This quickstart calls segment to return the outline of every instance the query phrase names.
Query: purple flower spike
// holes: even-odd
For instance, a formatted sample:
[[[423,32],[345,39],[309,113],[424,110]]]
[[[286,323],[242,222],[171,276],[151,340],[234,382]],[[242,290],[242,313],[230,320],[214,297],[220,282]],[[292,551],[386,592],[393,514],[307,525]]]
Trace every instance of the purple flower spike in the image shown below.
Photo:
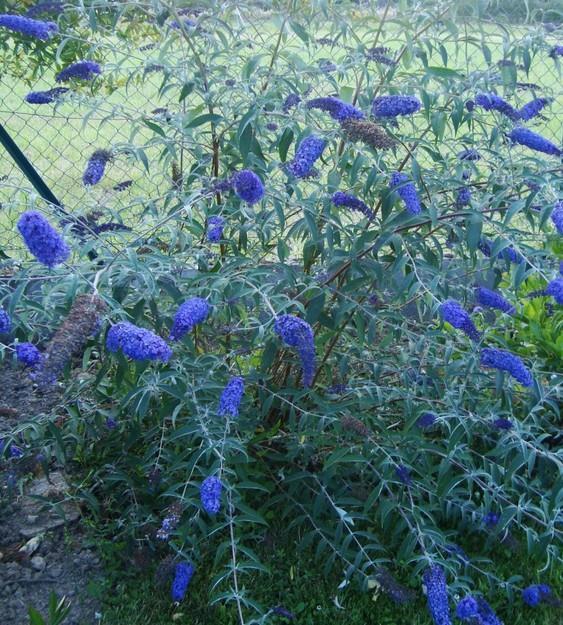
[[[558,277],[549,282],[545,291],[545,294],[553,297],[559,305],[563,305],[563,277]]]
[[[395,172],[391,175],[390,182],[390,189],[395,190],[403,201],[406,209],[411,215],[418,215],[422,210],[419,198],[415,187],[407,175],[400,172]]]
[[[4,334],[8,334],[11,330],[12,324],[11,319],[7,312],[0,306],[0,335]]]
[[[515,313],[515,308],[500,294],[484,287],[478,287],[476,290],[476,301],[483,306],[494,308],[511,315]]]
[[[314,170],[313,166],[316,161],[322,154],[326,145],[326,141],[314,135],[310,135],[301,141],[296,151],[294,159],[286,168],[289,173],[297,178],[304,178],[311,174]]]
[[[443,569],[437,564],[426,569],[423,576],[423,580],[426,587],[426,592],[428,609],[435,625],[451,625],[450,611],[448,601],[448,595],[445,575]]]
[[[30,104],[34,104],[38,105],[43,104],[47,104],[55,102],[63,95],[70,90],[67,88],[61,87],[57,87],[46,91],[31,92],[25,96],[25,101]]]
[[[41,354],[37,347],[31,343],[27,342],[19,343],[15,347],[16,352],[17,360],[27,367],[32,367],[38,364],[41,360]]]
[[[551,214],[551,219],[556,228],[557,232],[561,235],[563,235],[563,200],[561,200],[556,203],[554,208]]]
[[[200,497],[204,510],[210,514],[217,514],[220,508],[221,502],[222,483],[219,477],[215,476],[209,476],[202,483],[200,491]]]
[[[87,81],[91,80],[96,76],[101,74],[101,68],[98,63],[91,61],[79,61],[67,67],[57,74],[56,79],[57,82],[65,82],[74,78]]]
[[[421,107],[421,103],[419,99],[413,96],[393,95],[375,97],[372,106],[372,112],[374,117],[383,118],[393,118],[399,116],[403,116],[410,115],[418,111]]]
[[[313,99],[307,102],[307,108],[316,108],[328,112],[332,118],[339,122],[342,122],[348,119],[362,119],[366,117],[361,111],[352,105],[334,97],[323,97]]]
[[[26,211],[20,217],[17,224],[17,227],[25,243],[29,250],[36,258],[40,262],[50,268],[60,264],[66,261],[70,255],[70,249],[60,235],[43,215],[36,211]]]
[[[335,206],[344,206],[362,213],[369,219],[373,219],[374,215],[370,208],[365,203],[354,196],[340,191],[333,193],[332,201]]]
[[[239,413],[240,404],[243,398],[245,385],[243,377],[232,377],[224,389],[221,395],[218,412],[219,416],[226,416],[237,417]]]
[[[0,14],[0,26],[21,34],[25,36],[34,38],[45,41],[58,34],[58,26],[53,22],[46,22],[29,18],[20,15],[4,14]]]
[[[460,303],[455,300],[451,299],[440,305],[440,312],[443,319],[455,328],[460,329],[470,338],[476,341],[480,339],[480,334],[477,330],[470,317],[468,312],[464,310]]]
[[[311,387],[315,375],[316,361],[314,338],[313,330],[309,324],[303,320],[293,315],[284,314],[278,317],[275,322],[274,327],[275,331],[280,337],[284,343],[292,347],[296,348],[300,357],[303,370],[303,382],[305,387]]]
[[[176,565],[174,580],[173,580],[171,592],[172,598],[174,602],[181,602],[184,598],[189,584],[193,576],[195,569],[193,565],[187,562],[181,562]]]
[[[189,299],[181,305],[176,313],[170,335],[170,340],[175,341],[179,340],[189,332],[197,325],[205,321],[208,316],[210,311],[210,307],[207,301],[199,297],[195,297]]]
[[[133,360],[160,360],[164,362],[168,361],[172,355],[172,351],[163,339],[149,330],[134,325],[128,322],[120,322],[111,327],[107,335],[106,342],[107,349],[111,352],[116,352],[120,350],[127,356]]]
[[[233,175],[233,184],[235,192],[239,198],[251,205],[256,203],[261,200],[265,192],[263,184],[259,177],[253,172],[249,170],[243,170]]]
[[[549,155],[560,156],[562,151],[554,144],[540,135],[525,127],[517,126],[507,135],[513,142],[527,147],[533,150],[541,152]]]
[[[223,231],[225,224],[225,219],[220,216],[212,216],[208,218],[207,238],[208,242],[212,243],[216,243],[220,242],[223,237]]]
[[[475,99],[475,104],[483,108],[488,111],[495,110],[503,114],[514,121],[519,119],[519,112],[501,97],[494,94],[478,94]]]
[[[508,351],[491,348],[484,348],[481,352],[481,365],[488,368],[493,368],[508,372],[513,377],[524,386],[528,387],[532,385],[533,379],[531,372],[526,367],[521,359],[517,356]]]

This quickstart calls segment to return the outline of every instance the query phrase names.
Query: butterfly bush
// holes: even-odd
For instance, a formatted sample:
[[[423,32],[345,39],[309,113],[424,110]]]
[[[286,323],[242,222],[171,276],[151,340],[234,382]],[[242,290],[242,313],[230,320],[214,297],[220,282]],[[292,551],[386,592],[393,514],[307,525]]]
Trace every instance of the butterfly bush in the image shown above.
[[[282,528],[290,542],[302,542],[313,568],[325,567],[327,582],[344,572],[346,583],[380,593],[395,622],[407,622],[425,595],[432,621],[497,624],[506,610],[505,592],[520,606],[555,607],[556,595],[540,589],[559,559],[558,394],[561,384],[561,213],[557,127],[561,104],[536,70],[560,63],[553,44],[536,29],[481,29],[477,16],[462,24],[463,3],[418,2],[416,13],[404,20],[399,6],[372,16],[366,7],[329,4],[270,5],[267,12],[231,2],[201,6],[180,8],[155,0],[138,15],[131,3],[100,2],[95,12],[78,3],[32,15],[57,15],[62,37],[42,22],[43,43],[1,28],[8,41],[4,71],[28,116],[48,110],[49,124],[67,124],[67,144],[47,147],[38,168],[65,205],[46,204],[26,182],[2,186],[2,223],[19,222],[0,255],[0,415],[18,413],[2,456],[16,480],[17,466],[42,453],[49,469],[72,461],[70,474],[83,476],[76,496],[94,515],[111,544],[145,545],[176,603],[186,600],[186,614],[205,593],[186,595],[196,565],[208,569],[210,601],[225,603],[225,619],[264,623],[276,616],[303,616],[289,592],[280,606],[261,605],[255,588],[268,584],[269,551],[256,548]],[[527,63],[538,88],[503,80]],[[521,554],[509,575],[495,564],[501,550]],[[475,53],[479,42],[503,53],[503,63]],[[487,585],[495,593],[498,617],[477,591]],[[34,135],[24,149],[32,162],[44,144]],[[55,148],[69,171],[54,181]],[[444,60],[444,31],[454,35]],[[110,163],[116,180],[103,184]],[[457,45],[469,31],[473,46]]]

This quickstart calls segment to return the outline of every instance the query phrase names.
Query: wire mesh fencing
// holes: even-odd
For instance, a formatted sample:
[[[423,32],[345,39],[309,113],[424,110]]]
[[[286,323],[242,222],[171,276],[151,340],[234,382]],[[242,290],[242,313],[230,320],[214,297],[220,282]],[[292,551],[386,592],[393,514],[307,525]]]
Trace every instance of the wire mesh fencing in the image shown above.
[[[26,102],[28,92],[50,90],[57,84],[53,67],[38,67],[20,57],[17,73],[8,62],[0,75],[0,121],[69,214],[94,215],[100,211],[108,218],[136,227],[195,163],[184,161],[183,145],[191,139],[174,120],[180,119],[185,100],[180,97],[181,89],[163,89],[163,77],[168,71],[188,75],[193,68],[181,41],[172,45],[164,38],[141,46],[117,40],[109,31],[106,37],[98,33],[95,52],[104,65],[104,77],[63,94],[52,103],[37,105]],[[380,94],[392,89],[392,83],[387,84],[385,72],[397,64],[405,64],[405,70],[413,73],[413,89],[419,68],[439,63],[454,70],[473,86],[466,94],[469,101],[477,91],[494,91],[507,96],[518,108],[537,97],[549,98],[550,117],[537,116],[532,125],[547,138],[559,145],[563,135],[563,104],[561,82],[561,57],[553,53],[559,37],[558,28],[545,30],[543,26],[506,26],[484,21],[459,23],[457,38],[450,33],[442,44],[435,34],[430,48],[422,38],[406,55],[400,31],[391,29],[381,34],[379,48],[370,48],[371,32],[359,41],[334,33],[333,23],[320,24],[318,39],[306,43],[309,63],[317,65],[317,71],[327,74],[326,92],[321,92],[318,81],[311,93],[315,96],[333,95],[351,97],[350,75],[363,66],[382,77]],[[8,155],[3,154],[0,164],[0,246],[9,255],[14,245],[13,228],[22,206],[36,200],[36,194],[25,175]],[[95,186],[84,185],[82,177],[88,158],[98,149],[109,149],[113,155],[102,182]],[[275,37],[258,37],[249,57],[269,57],[275,44]],[[288,29],[283,45],[288,51],[304,45],[298,33]],[[176,147],[174,158],[163,156],[163,141]],[[257,14],[257,22],[276,22],[277,15]],[[286,63],[295,63],[295,73],[306,74],[310,69],[303,69],[287,54]],[[165,140],[155,129],[166,127]],[[229,63],[242,62],[238,52]]]

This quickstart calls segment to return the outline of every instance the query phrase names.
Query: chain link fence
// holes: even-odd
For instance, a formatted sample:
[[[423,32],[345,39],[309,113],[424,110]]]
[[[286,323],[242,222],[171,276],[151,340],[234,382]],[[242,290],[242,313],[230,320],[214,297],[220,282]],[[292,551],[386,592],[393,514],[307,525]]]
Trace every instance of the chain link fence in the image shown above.
[[[105,217],[133,226],[170,190],[189,165],[183,162],[183,138],[181,128],[170,127],[170,138],[178,147],[178,160],[162,159],[162,143],[156,143],[151,121],[165,122],[168,115],[181,113],[178,92],[162,89],[162,74],[168,69],[159,62],[163,55],[157,44],[122,48],[113,34],[96,43],[97,58],[104,57],[106,71],[100,82],[66,93],[57,103],[38,105],[28,104],[24,99],[30,91],[45,91],[56,85],[53,69],[49,67],[39,69],[25,66],[26,60],[22,57],[17,73],[5,62],[0,75],[0,122],[68,212],[85,216],[102,210]],[[510,94],[510,101],[519,106],[538,96],[553,98],[547,118],[538,117],[534,124],[545,137],[560,145],[563,137],[563,106],[560,56],[549,53],[558,42],[560,29],[538,25],[499,25],[489,21],[459,23],[459,41],[443,46],[448,65],[466,74],[481,72],[483,87]],[[10,156],[0,146],[0,248],[9,254],[14,241],[13,230],[17,215],[35,193],[29,181]],[[88,158],[97,149],[111,149],[114,156],[101,183],[93,187],[84,186],[82,177]],[[319,38],[314,42],[320,59],[333,59],[336,64],[343,63],[354,50],[349,41],[321,36],[319,31]],[[400,48],[400,33],[383,33],[380,41],[386,57],[393,58]],[[253,53],[270,53],[275,41],[267,40],[262,50],[259,40]],[[299,40],[293,31],[283,45],[288,47]],[[476,37],[482,37],[482,48],[466,43]],[[427,54],[421,44],[414,56]],[[377,60],[377,52],[365,62]],[[265,12],[261,19],[271,18]],[[475,93],[466,93],[469,100]]]

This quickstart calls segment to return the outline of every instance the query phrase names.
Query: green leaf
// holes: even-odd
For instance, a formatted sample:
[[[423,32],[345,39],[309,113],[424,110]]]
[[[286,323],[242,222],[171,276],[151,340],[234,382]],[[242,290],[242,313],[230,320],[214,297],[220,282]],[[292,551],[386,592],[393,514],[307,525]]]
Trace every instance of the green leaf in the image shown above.
[[[216,114],[212,114],[208,113],[199,116],[193,119],[184,126],[187,128],[194,128],[209,123],[216,124],[223,120],[223,116]]]
[[[34,608],[29,606],[28,610],[29,620],[29,625],[46,625],[44,620],[40,613]]]

